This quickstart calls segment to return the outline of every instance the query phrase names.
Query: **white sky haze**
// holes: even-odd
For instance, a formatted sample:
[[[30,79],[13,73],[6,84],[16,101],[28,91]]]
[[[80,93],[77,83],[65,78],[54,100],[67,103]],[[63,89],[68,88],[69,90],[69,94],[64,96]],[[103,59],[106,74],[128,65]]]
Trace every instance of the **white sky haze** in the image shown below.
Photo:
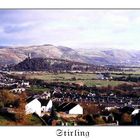
[[[111,48],[128,49],[135,49],[140,50],[140,10],[0,10],[0,45],[2,46],[6,45],[10,46],[15,45],[33,45],[48,44],[52,44],[57,46],[61,45],[73,48],[82,48],[87,47],[85,48],[101,47],[105,48],[107,47]]]

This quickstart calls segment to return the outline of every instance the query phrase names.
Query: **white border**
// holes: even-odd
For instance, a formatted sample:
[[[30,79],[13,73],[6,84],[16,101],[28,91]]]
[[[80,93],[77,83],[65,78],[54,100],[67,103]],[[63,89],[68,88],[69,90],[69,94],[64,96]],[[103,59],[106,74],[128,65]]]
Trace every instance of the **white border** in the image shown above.
[[[124,139],[129,140],[138,139],[139,137],[139,127],[133,127],[135,126],[129,127],[119,127],[121,126],[113,127],[106,126],[100,127],[94,127],[96,126],[88,127],[55,127],[51,126],[49,127],[0,127],[0,135],[1,139],[8,140],[36,140],[44,140],[67,139],[69,140],[74,139],[78,139],[83,140],[81,139],[102,140]],[[139,0],[130,0],[132,1],[126,0],[76,0],[27,0],[0,0],[0,8],[32,8],[70,8],[140,8],[139,5]],[[76,129],[87,131],[87,129],[90,133],[90,135],[88,138],[82,137],[60,137],[56,135],[56,131],[58,128],[66,130],[69,129],[71,130]]]
[[[139,1],[140,0],[0,0],[0,8],[140,8]]]
[[[5,140],[48,140],[65,139],[70,140],[74,139],[79,140],[117,140],[129,140],[138,139],[139,135],[139,128],[137,127],[133,127],[133,131],[132,132],[132,127],[110,127],[106,126],[98,127],[97,126],[91,127],[52,127],[54,126],[48,127],[31,127],[27,126],[29,127],[1,127],[0,132],[1,138]],[[61,129],[65,131],[73,131],[77,129],[81,130],[82,131],[89,131],[90,133],[89,137],[75,136],[57,136],[56,133],[57,129]]]

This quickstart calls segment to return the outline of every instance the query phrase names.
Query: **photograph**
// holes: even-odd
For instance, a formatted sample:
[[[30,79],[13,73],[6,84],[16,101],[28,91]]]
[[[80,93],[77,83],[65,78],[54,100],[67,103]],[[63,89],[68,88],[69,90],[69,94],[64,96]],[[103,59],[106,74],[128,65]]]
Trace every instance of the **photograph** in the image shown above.
[[[0,9],[0,126],[86,126],[140,126],[140,9],[80,9],[35,9]],[[80,130],[76,130],[77,135]]]

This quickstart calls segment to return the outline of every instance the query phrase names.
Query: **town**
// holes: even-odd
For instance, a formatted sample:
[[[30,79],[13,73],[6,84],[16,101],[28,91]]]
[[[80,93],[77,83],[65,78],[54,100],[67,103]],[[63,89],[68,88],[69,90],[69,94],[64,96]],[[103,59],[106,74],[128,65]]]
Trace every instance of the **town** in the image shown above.
[[[79,125],[140,125],[140,94],[139,96],[140,88],[139,75],[135,76],[134,78],[132,74],[125,74],[123,71],[123,75],[119,75],[118,71],[116,77],[110,72],[94,72],[94,74],[90,72],[90,74],[95,76],[91,82],[98,81],[107,83],[108,82],[112,83],[117,81],[119,83],[117,85],[113,85],[109,84],[106,86],[98,85],[100,84],[90,86],[78,81],[76,76],[80,73],[85,76],[88,73],[77,72],[72,72],[69,74],[73,76],[68,80],[72,79],[72,82],[65,82],[59,79],[52,81],[42,79],[32,78],[28,75],[38,75],[44,73],[43,79],[49,73],[39,72],[13,72],[1,71],[0,74],[0,125],[60,125],[64,126]],[[52,73],[51,78],[54,74],[59,78],[59,74]],[[66,73],[60,73],[62,77]],[[86,79],[80,78],[84,81]]]

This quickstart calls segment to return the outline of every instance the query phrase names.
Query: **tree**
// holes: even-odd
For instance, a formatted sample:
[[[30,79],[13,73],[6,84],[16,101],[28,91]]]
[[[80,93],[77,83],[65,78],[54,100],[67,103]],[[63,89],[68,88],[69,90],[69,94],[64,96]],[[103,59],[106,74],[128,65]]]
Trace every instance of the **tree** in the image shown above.
[[[25,113],[26,98],[26,93],[22,93],[19,97],[19,104],[18,108],[15,109],[16,114],[15,115],[17,122],[18,123],[22,125],[24,125],[28,124],[28,119],[26,114]]]
[[[4,107],[4,104],[1,100],[0,103],[0,109]]]
[[[105,122],[102,117],[96,117],[95,119],[95,123],[100,125],[105,124]]]
[[[58,118],[57,114],[54,107],[53,106],[50,113],[50,117],[53,119],[57,120]]]
[[[86,119],[87,125],[95,125],[95,121],[92,116],[91,114],[89,115],[84,116],[85,121]]]
[[[132,124],[132,120],[131,116],[127,113],[123,113],[125,114],[122,114],[121,119],[121,125],[131,125]]]
[[[76,81],[76,77],[75,76],[71,78],[72,81]]]
[[[3,103],[3,107],[7,105],[12,104],[17,100],[17,96],[11,92],[7,90],[4,90],[0,91],[0,98],[1,106]]]

